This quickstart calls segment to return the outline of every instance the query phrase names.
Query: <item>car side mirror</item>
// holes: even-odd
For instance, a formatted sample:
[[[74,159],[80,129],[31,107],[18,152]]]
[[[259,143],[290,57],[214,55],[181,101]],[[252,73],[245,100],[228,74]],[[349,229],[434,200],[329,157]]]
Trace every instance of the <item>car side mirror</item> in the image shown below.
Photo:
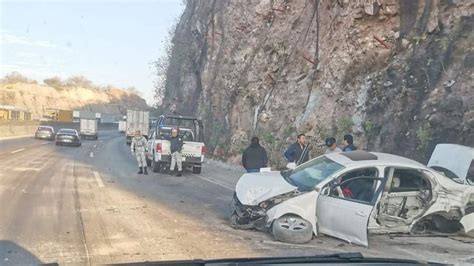
[[[323,188],[321,192],[322,195],[329,196],[330,192],[330,188],[331,187],[327,186]]]
[[[296,168],[296,164],[297,163],[292,162],[288,163],[286,167],[289,169],[295,169]]]

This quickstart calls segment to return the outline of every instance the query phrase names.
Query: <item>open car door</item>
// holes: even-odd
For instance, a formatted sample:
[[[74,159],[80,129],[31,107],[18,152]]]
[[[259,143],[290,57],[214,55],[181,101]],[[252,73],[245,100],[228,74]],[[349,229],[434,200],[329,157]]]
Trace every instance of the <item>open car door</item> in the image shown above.
[[[474,168],[474,148],[469,147],[455,144],[438,144],[435,148],[431,156],[427,166],[441,172],[446,176],[452,179],[458,180],[461,183],[468,183],[468,181],[472,184],[474,184],[474,176],[469,176],[474,174],[474,173],[470,172],[470,168]],[[472,172],[474,169],[471,169]]]
[[[324,188],[317,201],[317,208],[316,213],[319,232],[359,245],[368,246],[368,241],[367,230],[369,218],[374,208],[377,199],[382,189],[382,179],[377,176],[356,176],[342,182]]]

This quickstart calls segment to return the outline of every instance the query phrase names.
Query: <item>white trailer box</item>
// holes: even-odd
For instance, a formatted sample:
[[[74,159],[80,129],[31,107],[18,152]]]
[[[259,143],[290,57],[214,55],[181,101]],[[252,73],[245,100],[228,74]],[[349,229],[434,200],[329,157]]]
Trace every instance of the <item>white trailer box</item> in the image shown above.
[[[92,119],[82,118],[80,120],[80,132],[81,138],[89,138],[97,140],[98,138],[98,124],[96,119]]]
[[[121,120],[119,121],[118,122],[118,129],[119,133],[124,133],[126,132],[126,128],[127,122],[122,120]]]
[[[149,126],[149,112],[147,111],[131,110],[127,110],[127,115],[126,138],[126,144],[130,144],[133,137],[136,131],[140,131],[142,135],[148,138]]]

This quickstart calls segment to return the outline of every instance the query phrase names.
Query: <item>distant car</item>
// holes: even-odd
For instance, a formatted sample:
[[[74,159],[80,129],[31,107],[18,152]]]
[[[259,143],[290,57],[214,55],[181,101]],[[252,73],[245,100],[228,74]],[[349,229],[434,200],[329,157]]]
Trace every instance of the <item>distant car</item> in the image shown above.
[[[360,151],[324,154],[291,170],[244,174],[237,183],[232,206],[231,226],[242,229],[254,228],[271,231],[277,240],[293,243],[304,243],[310,241],[313,235],[325,234],[357,244],[368,246],[368,233],[400,233],[440,231],[444,233],[471,232],[474,228],[474,178],[471,167],[474,157],[474,148],[452,144],[438,144],[427,166],[406,158],[390,154]]]
[[[36,131],[35,134],[35,139],[43,139],[54,140],[55,136],[55,132],[53,127],[49,126],[39,126]]]
[[[76,129],[60,129],[56,135],[56,145],[66,145],[77,146],[77,147],[81,146],[81,143],[79,135]]]

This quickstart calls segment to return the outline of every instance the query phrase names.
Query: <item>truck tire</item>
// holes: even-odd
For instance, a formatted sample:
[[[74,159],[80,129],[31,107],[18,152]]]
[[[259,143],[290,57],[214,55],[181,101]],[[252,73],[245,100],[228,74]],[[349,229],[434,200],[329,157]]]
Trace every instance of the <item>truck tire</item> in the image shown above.
[[[194,174],[200,174],[201,172],[201,166],[193,166],[192,171]]]
[[[295,244],[301,244],[309,242],[312,238],[313,233],[312,226],[310,222],[298,216],[294,215],[285,215],[273,221],[272,228],[272,233],[276,240],[283,242]]]
[[[153,172],[157,173],[160,172],[161,165],[158,161],[158,164],[155,160],[154,155],[153,158],[151,162],[151,167]]]

